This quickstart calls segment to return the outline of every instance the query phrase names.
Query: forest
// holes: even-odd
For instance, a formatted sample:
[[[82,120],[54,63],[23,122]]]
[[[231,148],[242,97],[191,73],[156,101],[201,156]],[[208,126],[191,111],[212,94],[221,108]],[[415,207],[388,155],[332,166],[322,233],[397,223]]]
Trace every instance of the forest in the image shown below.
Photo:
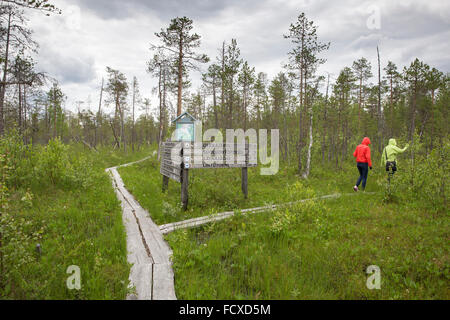
[[[273,77],[251,65],[242,54],[238,39],[217,39],[217,56],[208,56],[202,52],[202,36],[194,32],[195,21],[187,17],[174,17],[148,38],[149,48],[145,71],[156,86],[144,89],[136,76],[129,78],[115,65],[107,66],[91,101],[69,106],[66,93],[54,75],[38,69],[39,47],[28,24],[28,14],[40,12],[43,20],[66,14],[47,0],[2,0],[0,6],[0,299],[125,299],[129,292],[126,231],[122,223],[122,210],[105,169],[149,157],[146,161],[119,170],[126,187],[159,225],[226,211],[232,211],[340,193],[350,193],[358,176],[353,153],[364,137],[370,137],[373,167],[369,174],[367,192],[331,200],[312,200],[294,206],[251,216],[238,214],[229,220],[169,234],[166,239],[173,250],[176,297],[183,299],[449,299],[449,213],[448,209],[449,147],[449,70],[441,70],[417,58],[404,65],[383,59],[383,44],[372,49],[378,54],[375,61],[362,57],[342,67],[339,74],[322,73],[328,64],[323,54],[334,44],[320,40],[320,26],[299,10],[297,17],[279,37],[291,46],[278,73]],[[240,171],[235,169],[205,169],[192,172],[189,211],[180,210],[179,185],[171,180],[167,194],[161,193],[162,176],[159,172],[160,145],[171,137],[174,127],[171,121],[186,111],[202,123],[204,130],[214,127],[223,131],[231,128],[280,130],[280,170],[275,176],[262,177],[256,167],[249,170],[249,199],[243,199],[239,189]],[[381,158],[390,138],[395,138],[399,146],[410,145],[398,160],[399,170],[390,184]],[[380,265],[382,272],[382,290],[366,289],[366,274],[362,272],[368,265]],[[71,265],[80,265],[83,280],[80,291],[66,288],[67,267]]]

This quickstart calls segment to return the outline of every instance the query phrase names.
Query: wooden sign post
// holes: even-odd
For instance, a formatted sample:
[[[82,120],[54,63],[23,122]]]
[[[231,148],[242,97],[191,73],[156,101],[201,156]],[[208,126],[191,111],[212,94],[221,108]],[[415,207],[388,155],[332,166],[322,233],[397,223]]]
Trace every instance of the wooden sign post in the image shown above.
[[[187,210],[189,198],[188,188],[189,182],[189,170],[193,169],[214,168],[242,168],[241,179],[241,189],[246,200],[248,197],[248,167],[257,167],[257,145],[245,143],[194,143],[195,137],[195,118],[186,112],[174,120],[177,129],[176,136],[177,141],[164,142],[161,146],[161,163],[160,172],[163,176],[162,191],[165,192],[168,188],[169,178],[181,183],[181,202],[184,210]]]
[[[162,150],[161,167],[160,172],[163,176],[163,192],[168,189],[168,180],[171,179],[181,183],[181,201],[184,210],[187,210],[189,198],[188,188],[189,182],[189,169],[195,169],[218,168],[241,168],[241,189],[246,200],[248,197],[248,167],[256,167],[256,144],[245,144],[207,143],[203,143],[195,148],[194,143],[186,142],[166,142],[162,144]]]
[[[241,184],[242,191],[246,200],[248,197],[248,168],[246,167],[244,167],[242,168],[241,181],[242,179]]]

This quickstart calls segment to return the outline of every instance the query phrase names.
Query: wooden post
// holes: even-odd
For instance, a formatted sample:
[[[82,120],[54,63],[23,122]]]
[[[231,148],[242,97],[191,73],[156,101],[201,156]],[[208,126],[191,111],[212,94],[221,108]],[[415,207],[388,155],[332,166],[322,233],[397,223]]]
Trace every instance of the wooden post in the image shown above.
[[[242,191],[246,200],[248,197],[248,169],[247,167],[243,167],[242,170],[242,181],[241,183]]]
[[[241,188],[244,195],[244,198],[247,199],[248,197],[248,167],[244,167],[242,168],[241,181]],[[247,141],[245,141],[245,160],[247,164],[249,160],[249,145]]]
[[[163,176],[162,185],[162,191],[163,193],[167,191],[168,190],[169,178],[163,175],[162,178]]]
[[[188,206],[188,197],[189,199],[188,192],[189,173],[189,169],[182,168],[181,191],[181,201],[183,206],[183,210],[186,211]]]

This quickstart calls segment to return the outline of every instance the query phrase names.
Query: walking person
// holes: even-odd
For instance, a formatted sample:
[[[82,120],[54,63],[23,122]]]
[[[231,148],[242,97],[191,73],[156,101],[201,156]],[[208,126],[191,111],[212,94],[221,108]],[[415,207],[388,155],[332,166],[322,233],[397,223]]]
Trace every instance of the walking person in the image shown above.
[[[397,143],[395,139],[390,139],[389,142],[388,146],[385,147],[381,158],[381,166],[385,165],[386,169],[386,172],[390,172],[390,171],[392,167],[392,176],[397,170],[397,155],[404,152],[408,149],[409,145],[410,144],[406,144],[405,148],[401,150],[398,146],[397,148]]]
[[[367,180],[369,168],[372,170],[371,151],[369,147],[371,143],[370,139],[367,137],[365,137],[360,145],[358,145],[353,155],[356,159],[357,165],[358,170],[360,175],[355,186],[353,188],[355,192],[357,192],[361,183],[362,183],[362,188],[364,192],[365,190]]]

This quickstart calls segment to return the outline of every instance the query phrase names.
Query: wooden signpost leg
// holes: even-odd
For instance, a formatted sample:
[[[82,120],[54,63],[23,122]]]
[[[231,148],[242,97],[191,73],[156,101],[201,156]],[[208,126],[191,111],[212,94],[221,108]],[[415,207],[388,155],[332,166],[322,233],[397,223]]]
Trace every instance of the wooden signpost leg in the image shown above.
[[[245,167],[243,168],[242,169],[242,191],[246,200],[248,197],[248,169],[249,168]]]
[[[169,178],[163,175],[162,178],[163,176],[162,185],[162,190],[163,194],[168,188],[169,180]]]
[[[189,170],[187,169],[182,169],[182,173],[181,190],[181,201],[183,206],[183,210],[186,211],[188,206],[188,197],[189,199],[188,192],[188,186],[189,174]]]

